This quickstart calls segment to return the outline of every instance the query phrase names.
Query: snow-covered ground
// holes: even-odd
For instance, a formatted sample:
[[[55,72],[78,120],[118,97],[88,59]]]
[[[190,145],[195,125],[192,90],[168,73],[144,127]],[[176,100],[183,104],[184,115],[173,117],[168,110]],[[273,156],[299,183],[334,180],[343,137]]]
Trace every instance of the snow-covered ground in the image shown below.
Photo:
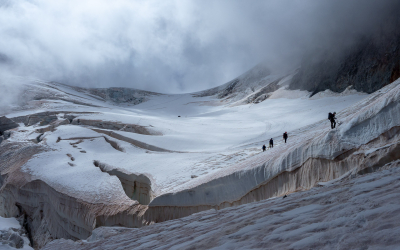
[[[0,192],[5,202],[0,204],[0,216],[16,216],[15,202],[33,218],[34,240],[43,244],[54,238],[86,239],[95,227],[120,225],[135,227],[186,216],[203,210],[225,208],[311,188],[321,180],[330,180],[346,175],[355,175],[361,171],[372,172],[389,162],[400,158],[398,131],[400,124],[400,79],[375,93],[368,95],[348,89],[342,93],[322,92],[309,99],[310,92],[286,89],[287,77],[265,76],[248,90],[243,82],[235,83],[239,92],[231,88],[231,84],[200,94],[166,95],[114,88],[109,96],[103,96],[108,90],[91,90],[66,86],[61,84],[35,81],[26,85],[24,95],[28,100],[4,113],[9,118],[18,123],[19,127],[12,130],[10,137],[4,135],[0,147],[0,182],[4,188]],[[340,126],[332,130],[326,115],[336,110]],[[258,91],[264,91],[265,100],[257,103],[247,101]],[[274,147],[262,153],[261,146],[274,138]],[[282,135],[286,130],[289,135],[288,143],[283,142]],[[268,84],[273,84],[276,89],[266,91]],[[313,205],[310,209],[319,211],[320,207]],[[223,211],[243,211],[238,208]],[[134,93],[132,101],[127,93]],[[288,207],[284,212],[291,211],[294,207]],[[221,93],[229,96],[220,98]],[[213,210],[203,214],[211,215]]]
[[[106,102],[102,103],[64,86],[55,86],[71,96],[81,96],[97,107],[67,105],[58,101],[47,100],[45,109],[41,107],[27,111],[7,114],[9,118],[45,111],[92,112],[84,114],[77,113],[75,119],[117,122],[138,125],[154,130],[162,135],[148,135],[122,131],[112,131],[116,134],[167,150],[172,152],[158,152],[141,148],[120,140],[116,140],[124,152],[118,151],[105,141],[102,134],[91,130],[90,126],[76,126],[71,124],[60,126],[53,132],[43,133],[44,142],[40,142],[53,150],[36,155],[23,168],[53,186],[77,197],[95,202],[101,200],[106,201],[110,197],[117,200],[125,196],[117,178],[102,172],[92,164],[94,160],[134,173],[145,174],[152,178],[155,195],[183,190],[190,186],[194,176],[201,177],[213,176],[215,172],[228,168],[245,159],[261,153],[261,146],[268,143],[270,138],[274,138],[276,147],[286,147],[282,142],[282,132],[289,132],[289,142],[298,135],[295,130],[322,120],[326,121],[326,130],[329,130],[329,122],[326,118],[329,111],[338,112],[366,97],[366,94],[352,93],[345,95],[329,95],[324,98],[308,99],[310,93],[303,91],[288,91],[283,88],[278,91],[277,96],[258,104],[234,106],[219,104],[219,100],[211,97],[194,97],[190,94],[153,96],[146,102],[133,106],[118,106]],[[34,132],[39,126],[26,126],[22,124],[8,141],[27,141],[35,138],[41,134]],[[81,140],[72,138],[84,138],[75,149],[72,144]],[[70,155],[76,159],[72,162],[67,155]],[[74,164],[72,168],[67,162]],[[56,140],[60,137],[61,141]]]
[[[116,228],[99,228],[94,231],[92,236],[86,240],[75,242],[68,240],[58,240],[50,243],[43,249],[188,249],[383,249],[400,249],[400,191],[400,162],[398,161],[384,167],[380,171],[365,175],[361,175],[354,178],[345,178],[327,183],[322,183],[318,186],[308,191],[294,193],[289,195],[285,198],[279,197],[220,210],[209,210],[180,219],[159,223],[138,229]]]

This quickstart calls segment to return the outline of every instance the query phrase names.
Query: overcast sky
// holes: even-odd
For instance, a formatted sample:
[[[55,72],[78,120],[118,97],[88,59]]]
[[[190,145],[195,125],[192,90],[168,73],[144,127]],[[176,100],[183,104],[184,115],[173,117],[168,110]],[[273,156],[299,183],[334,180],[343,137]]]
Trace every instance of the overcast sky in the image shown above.
[[[339,48],[351,43],[355,37],[375,30],[379,23],[391,9],[391,4],[397,1],[371,0],[265,0],[261,1],[253,0],[240,1],[228,0],[113,0],[0,0],[0,74],[10,73],[87,87],[109,87],[113,86],[128,87],[166,93],[179,93],[196,91],[220,85],[234,78],[259,63],[264,61],[274,72],[290,70],[297,66],[305,51],[318,48]]]

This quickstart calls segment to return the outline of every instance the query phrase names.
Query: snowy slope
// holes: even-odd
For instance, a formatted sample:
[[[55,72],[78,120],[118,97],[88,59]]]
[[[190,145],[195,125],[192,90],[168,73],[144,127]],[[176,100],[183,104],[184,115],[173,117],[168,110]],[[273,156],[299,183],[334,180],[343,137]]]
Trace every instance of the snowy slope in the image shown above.
[[[319,180],[327,180],[335,178],[351,170],[360,171],[370,164],[378,166],[399,157],[398,146],[398,137],[394,136],[400,125],[400,81],[396,81],[353,106],[337,113],[342,124],[338,129],[332,130],[327,129],[328,125],[326,121],[317,122],[309,126],[291,131],[295,135],[288,145],[280,145],[266,153],[256,155],[236,164],[225,170],[220,170],[212,175],[197,179],[189,186],[190,190],[181,192],[172,196],[168,195],[155,199],[151,205],[171,205],[179,204],[186,207],[190,204],[224,206],[226,202],[233,203],[257,200],[294,191],[300,188],[306,189],[310,188]],[[394,155],[385,159],[381,159],[376,163],[369,158],[363,157],[368,152],[373,152],[378,145],[378,149],[387,149]],[[387,136],[385,132],[395,134]],[[293,182],[292,178],[300,178]],[[283,180],[286,184],[280,184]]]
[[[311,188],[321,181],[328,181],[346,174],[373,170],[397,158],[398,137],[393,135],[400,124],[399,107],[400,84],[399,80],[370,96],[349,89],[340,94],[324,92],[309,98],[310,92],[287,90],[284,76],[273,77],[262,72],[255,78],[263,80],[262,84],[244,75],[231,93],[221,99],[220,90],[225,91],[227,86],[219,88],[210,95],[188,94],[174,95],[134,92],[135,98],[143,101],[128,102],[129,95],[116,95],[115,99],[94,95],[92,91],[55,83],[33,82],[26,85],[26,102],[4,114],[20,125],[0,144],[0,193],[6,202],[1,203],[0,215],[8,217],[19,214],[14,204],[18,203],[33,220],[35,240],[43,244],[54,238],[86,239],[95,227],[121,225],[129,227],[136,227],[185,216],[212,208],[221,209]],[[272,83],[278,88],[268,93],[268,97],[261,102],[247,102],[249,96]],[[342,125],[332,131],[326,114],[335,110]],[[274,137],[275,147],[262,153],[260,147]],[[254,83],[254,91],[243,91],[248,81]],[[281,136],[286,130],[289,135],[288,144],[283,144]]]
[[[83,114],[75,113],[74,121],[80,120],[120,122],[126,124],[136,124],[155,131],[163,135],[149,135],[116,130],[114,133],[152,146],[171,151],[167,152],[150,151],[114,138],[125,152],[116,151],[101,137],[106,135],[94,131],[88,126],[63,125],[52,132],[46,132],[43,136],[46,146],[56,150],[38,155],[26,164],[25,168],[54,186],[61,185],[64,190],[74,189],[78,197],[86,195],[78,190],[97,193],[88,197],[93,198],[108,192],[95,186],[89,190],[90,177],[97,180],[97,184],[116,192],[117,188],[108,182],[102,183],[97,175],[82,175],[87,181],[71,182],[70,178],[65,178],[65,183],[51,175],[56,174],[64,179],[69,171],[77,179],[81,170],[83,174],[90,169],[107,179],[111,178],[93,167],[92,161],[96,160],[130,172],[147,174],[155,180],[155,185],[159,188],[157,195],[168,192],[186,189],[193,182],[192,175],[212,178],[215,172],[227,168],[249,156],[259,154],[261,145],[271,137],[280,138],[282,132],[294,130],[325,118],[327,110],[340,110],[365,97],[365,95],[357,94],[313,100],[306,98],[309,93],[304,92],[302,98],[290,99],[282,98],[269,100],[258,105],[230,107],[222,106],[199,106],[211,98],[195,98],[190,95],[161,96],[130,108],[119,109],[110,106],[89,108],[77,106],[67,111],[80,112],[92,112]],[[32,139],[41,134],[33,132],[39,127],[21,126],[15,134],[9,141],[20,141]],[[72,163],[80,168],[64,169],[69,160],[66,154],[70,154],[77,159]],[[79,148],[73,148],[70,144],[78,141],[70,138],[90,138],[78,144]],[[7,117],[20,116],[20,112]],[[60,171],[49,171],[49,169],[60,169]],[[82,156],[81,149],[87,152]],[[62,110],[59,106],[53,110]],[[62,140],[57,142],[59,136]]]
[[[398,237],[400,230],[400,191],[400,161],[384,166],[381,171],[366,175],[361,175],[354,178],[345,178],[331,183],[323,183],[309,191],[293,193],[284,198],[280,197],[220,210],[209,210],[180,219],[159,223],[140,229],[130,229],[118,227],[103,227],[95,229],[91,237],[86,240],[75,242],[68,240],[57,240],[47,245],[44,249],[186,249],[396,249],[400,248],[400,241]]]
[[[238,105],[238,104],[259,103],[267,99],[271,94],[273,92],[283,85],[289,85],[294,73],[287,75],[272,75],[267,66],[261,63],[252,68],[238,77],[227,83],[214,88],[194,93],[195,97],[215,96],[223,102]]]

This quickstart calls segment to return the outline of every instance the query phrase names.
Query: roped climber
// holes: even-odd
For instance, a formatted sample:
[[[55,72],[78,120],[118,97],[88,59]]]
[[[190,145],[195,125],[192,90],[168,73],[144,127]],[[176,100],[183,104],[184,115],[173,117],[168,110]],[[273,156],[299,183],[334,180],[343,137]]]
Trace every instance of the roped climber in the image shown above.
[[[328,116],[328,120],[330,120],[331,124],[331,128],[334,129],[336,125],[336,121],[335,121],[336,119],[335,114],[336,116],[336,112],[332,112],[334,113],[329,113]]]
[[[283,134],[283,138],[285,142],[286,143],[288,136],[287,132],[286,132],[284,133]]]

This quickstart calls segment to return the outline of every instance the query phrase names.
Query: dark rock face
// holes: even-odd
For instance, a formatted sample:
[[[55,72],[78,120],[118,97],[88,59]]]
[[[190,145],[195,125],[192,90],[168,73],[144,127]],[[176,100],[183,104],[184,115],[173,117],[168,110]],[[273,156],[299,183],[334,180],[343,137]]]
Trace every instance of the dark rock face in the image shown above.
[[[128,103],[135,104],[133,105],[139,104],[147,100],[146,98],[147,96],[156,95],[160,95],[160,94],[153,92],[139,90],[135,89],[125,88],[109,88],[105,89],[88,89],[88,91],[92,94],[100,97],[105,100],[109,100],[118,103]]]
[[[20,123],[21,122],[25,124],[25,126],[30,126],[39,123],[40,126],[46,125],[51,123],[52,122],[57,120],[57,112],[40,112],[42,113],[38,113],[26,116],[23,116],[12,118],[13,121],[16,122]]]
[[[195,93],[193,93],[193,97],[200,97],[211,96],[216,95],[220,99],[228,98],[233,97],[243,92],[248,88],[251,88],[254,92],[254,89],[259,88],[265,85],[271,83],[264,78],[268,76],[272,73],[265,64],[259,64],[254,67],[238,77],[220,86],[210,89]]]
[[[44,113],[40,113],[32,115],[29,116],[27,123],[28,126],[38,123],[40,123],[41,126],[46,125],[58,119],[56,115],[51,113],[52,112],[42,112]]]
[[[0,117],[0,134],[1,136],[4,132],[4,131],[18,127],[18,124],[4,116],[2,117]]]
[[[277,80],[260,89],[259,91],[247,98],[247,103],[259,103],[267,99],[272,92],[276,91],[280,87],[278,84],[281,79],[282,81],[282,78],[281,78]]]
[[[386,29],[377,34],[361,37],[351,46],[337,54],[334,51],[335,48],[330,48],[317,55],[315,54],[303,59],[301,66],[296,75],[294,76],[290,85],[290,89],[295,89],[308,90],[314,94],[327,89],[337,92],[341,92],[351,85],[358,91],[371,93],[394,81],[400,77],[400,33],[397,27],[400,22],[400,18],[394,21],[392,20],[385,25]]]
[[[227,87],[222,90],[221,93],[218,94],[218,98],[220,98],[221,99],[226,97],[232,94],[233,93],[236,86],[240,81],[238,80],[240,79],[235,79],[233,80],[229,83]]]

